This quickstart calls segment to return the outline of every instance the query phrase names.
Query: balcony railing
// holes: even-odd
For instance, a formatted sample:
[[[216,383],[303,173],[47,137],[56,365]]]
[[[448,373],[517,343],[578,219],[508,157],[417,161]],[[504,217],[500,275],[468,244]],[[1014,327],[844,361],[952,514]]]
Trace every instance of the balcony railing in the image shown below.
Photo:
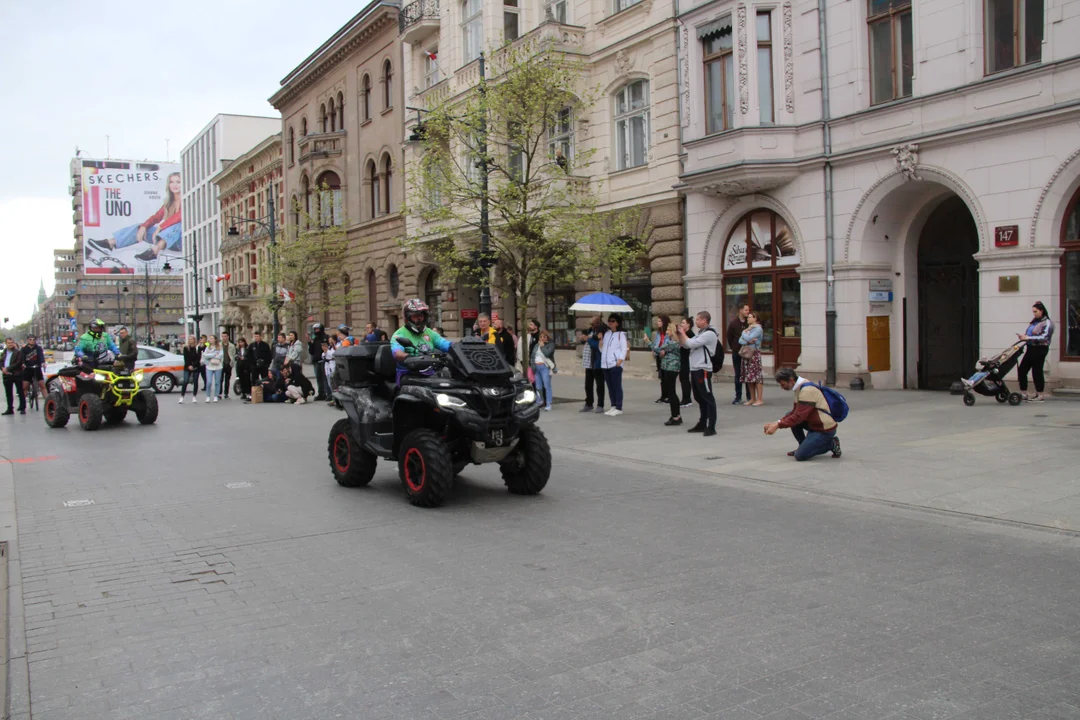
[[[227,288],[227,292],[229,299],[239,299],[248,298],[252,295],[250,286],[246,285],[234,285]]]
[[[310,134],[299,139],[299,146],[300,162],[304,162],[310,158],[317,158],[338,156],[342,154],[345,136],[345,130],[339,130],[334,132]]]
[[[399,15],[399,34],[404,36],[409,28],[423,21],[434,21],[435,27],[438,27],[440,9],[438,0],[416,0],[403,8]]]

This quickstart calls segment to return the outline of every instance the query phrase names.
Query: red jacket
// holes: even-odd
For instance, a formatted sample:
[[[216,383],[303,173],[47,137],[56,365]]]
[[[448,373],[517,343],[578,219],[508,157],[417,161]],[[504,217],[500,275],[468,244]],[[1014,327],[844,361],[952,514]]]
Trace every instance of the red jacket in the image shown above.
[[[154,224],[159,223],[158,232],[166,228],[181,222],[181,212],[178,211],[161,222],[165,212],[165,206],[162,206],[158,211],[140,226],[145,229],[149,229]]]
[[[795,390],[795,401],[793,409],[779,421],[779,427],[788,428],[799,426],[805,423],[811,432],[833,432],[836,428],[837,424],[828,413],[829,407],[821,390],[808,383],[804,383]]]

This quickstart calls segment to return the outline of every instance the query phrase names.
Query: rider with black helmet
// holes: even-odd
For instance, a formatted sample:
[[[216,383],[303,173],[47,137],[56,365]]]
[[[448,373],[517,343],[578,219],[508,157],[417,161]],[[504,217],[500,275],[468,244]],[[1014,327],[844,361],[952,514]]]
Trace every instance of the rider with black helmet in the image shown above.
[[[81,336],[74,350],[74,357],[84,363],[97,367],[112,363],[120,350],[106,330],[106,326],[103,320],[95,319],[90,325],[87,332]]]

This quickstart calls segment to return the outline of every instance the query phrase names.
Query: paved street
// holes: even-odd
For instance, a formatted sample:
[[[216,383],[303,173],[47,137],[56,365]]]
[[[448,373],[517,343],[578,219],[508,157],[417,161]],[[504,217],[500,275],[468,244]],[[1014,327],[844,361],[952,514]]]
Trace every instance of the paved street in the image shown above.
[[[383,466],[368,489],[340,489],[326,467],[326,433],[338,413],[323,406],[184,405],[166,395],[157,426],[49,431],[39,417],[4,418],[0,426],[0,540],[8,540],[11,580],[11,708],[14,718],[263,718],[538,719],[951,718],[1080,718],[1080,537],[1062,528],[1080,529],[1076,435],[1080,404],[1057,402],[1014,408],[919,393],[852,393],[853,415],[842,429],[846,455],[797,465],[784,455],[792,440],[761,436],[761,425],[789,407],[788,395],[767,387],[765,409],[721,406],[721,434],[709,441],[666,427],[651,384],[630,382],[625,416],[582,415],[568,402],[542,418],[555,449],[554,477],[542,496],[526,499],[506,494],[494,468],[471,468],[444,509],[414,509],[403,499],[394,468]],[[557,396],[580,399],[579,378],[556,376]]]

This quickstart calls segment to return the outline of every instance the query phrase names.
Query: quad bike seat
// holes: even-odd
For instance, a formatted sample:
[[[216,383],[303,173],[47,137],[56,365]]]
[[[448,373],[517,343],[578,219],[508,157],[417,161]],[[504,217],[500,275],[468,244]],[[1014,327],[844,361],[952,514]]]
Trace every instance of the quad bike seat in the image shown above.
[[[77,377],[88,371],[80,366],[70,366],[61,368],[56,374],[63,377]]]
[[[397,368],[397,364],[393,356],[393,353],[389,344],[379,347],[376,355],[374,365],[376,373],[385,380],[396,381]]]

